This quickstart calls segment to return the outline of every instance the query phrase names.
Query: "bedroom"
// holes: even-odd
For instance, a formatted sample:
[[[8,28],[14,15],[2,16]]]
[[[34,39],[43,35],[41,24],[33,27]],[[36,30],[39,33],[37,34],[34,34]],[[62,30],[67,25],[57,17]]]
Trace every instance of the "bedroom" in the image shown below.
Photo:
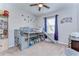
[[[0,18],[1,20],[7,18],[8,24],[7,23],[8,27],[8,33],[7,42],[5,39],[0,41],[3,45],[4,47],[0,49],[6,50],[2,52],[1,51],[0,55],[17,55],[22,53],[22,55],[60,55],[65,55],[62,53],[66,53],[65,52],[66,47],[67,49],[69,41],[68,38],[69,40],[69,35],[71,35],[71,33],[76,32],[78,32],[79,30],[78,26],[79,22],[78,18],[79,19],[78,15],[79,13],[79,4],[75,3],[46,3],[44,4],[48,6],[51,8],[47,9],[44,7],[43,6],[39,12],[38,6],[34,6],[32,7],[29,5],[34,3],[1,3],[0,6],[0,11],[1,17],[5,10],[7,11],[9,15],[7,16],[9,17],[4,16],[6,17]],[[29,48],[23,49],[23,51],[21,51],[17,48],[15,46],[15,33],[17,32],[14,32],[18,30],[27,31],[25,30],[30,31],[34,31],[31,29],[35,29],[34,30],[38,32],[36,33],[35,34],[37,35],[44,30],[48,32],[43,33],[45,37],[42,38],[46,38],[42,41],[44,42],[41,41],[38,43],[34,45]],[[48,21],[50,19],[57,20],[56,22],[54,21],[51,23],[55,23],[56,24],[52,24],[52,25],[55,25],[51,27],[55,30],[51,31],[50,31],[49,27],[51,24],[48,23],[49,22],[50,22],[52,21]],[[61,51],[60,50],[59,54],[57,54],[57,53],[56,49],[57,50],[60,49]],[[54,52],[51,53],[51,51],[52,49],[56,51]],[[56,31],[56,35],[54,36],[55,31]],[[46,21],[43,20],[47,19],[47,22],[47,24]],[[24,47],[27,44],[23,44]],[[24,53],[26,50],[27,54]],[[23,38],[21,36],[19,37],[22,38],[23,41]],[[19,52],[14,52],[17,50]],[[28,51],[30,50],[32,52],[29,52]],[[56,38],[56,39],[54,38],[55,36]],[[50,38],[51,40],[51,41],[49,40]],[[44,54],[43,54],[43,50],[44,52]],[[53,33],[48,33],[51,32]],[[46,48],[46,51],[44,51],[45,50]],[[3,44],[2,42],[3,40]],[[52,48],[50,48],[51,46]],[[36,48],[36,52],[35,50]],[[63,49],[65,50],[61,50]],[[55,26],[56,25],[58,26]],[[26,40],[27,42],[27,39]],[[40,52],[37,52],[38,51]],[[47,51],[49,52],[46,52]],[[9,53],[10,52],[12,53]]]

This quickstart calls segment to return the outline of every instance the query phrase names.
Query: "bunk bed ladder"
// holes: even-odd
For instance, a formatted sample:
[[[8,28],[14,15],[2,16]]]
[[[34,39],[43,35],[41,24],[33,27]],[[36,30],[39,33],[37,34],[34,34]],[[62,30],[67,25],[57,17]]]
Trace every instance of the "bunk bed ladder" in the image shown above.
[[[44,35],[45,34],[49,40],[51,40],[52,43],[56,43],[56,40],[55,42],[54,38],[51,37],[47,32],[43,31]]]

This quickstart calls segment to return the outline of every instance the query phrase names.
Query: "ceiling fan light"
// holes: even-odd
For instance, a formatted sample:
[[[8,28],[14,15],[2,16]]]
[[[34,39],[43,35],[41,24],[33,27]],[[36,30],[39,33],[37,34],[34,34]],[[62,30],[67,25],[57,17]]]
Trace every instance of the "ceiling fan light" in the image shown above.
[[[41,4],[38,5],[39,7],[43,7],[43,5]]]

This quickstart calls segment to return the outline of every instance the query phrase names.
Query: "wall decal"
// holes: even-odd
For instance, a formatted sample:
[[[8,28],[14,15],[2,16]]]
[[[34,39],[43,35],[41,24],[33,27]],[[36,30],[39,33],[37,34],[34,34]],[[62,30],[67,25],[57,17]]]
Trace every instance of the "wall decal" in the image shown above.
[[[26,21],[26,18],[24,18],[24,21]]]
[[[28,15],[29,16],[23,16],[25,15],[21,14],[22,17],[25,22],[28,23],[32,22],[33,20],[32,21],[33,18]]]
[[[20,16],[25,16],[23,14]]]
[[[32,21],[32,19],[29,20]]]
[[[72,17],[66,17],[62,19],[61,22],[62,23],[72,23]]]
[[[29,19],[29,16],[28,17]]]

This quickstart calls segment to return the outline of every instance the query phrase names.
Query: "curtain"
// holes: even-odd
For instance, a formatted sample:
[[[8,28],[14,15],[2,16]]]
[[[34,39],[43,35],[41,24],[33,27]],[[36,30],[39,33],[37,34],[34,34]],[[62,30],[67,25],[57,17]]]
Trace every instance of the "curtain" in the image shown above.
[[[44,21],[44,31],[47,32],[47,18],[45,16]],[[46,38],[47,38],[46,34],[45,37]]]
[[[58,15],[55,15],[55,31],[54,36],[54,40],[58,41]]]
[[[47,31],[47,18],[45,16],[44,23],[44,27],[45,25],[44,30],[46,33]]]

